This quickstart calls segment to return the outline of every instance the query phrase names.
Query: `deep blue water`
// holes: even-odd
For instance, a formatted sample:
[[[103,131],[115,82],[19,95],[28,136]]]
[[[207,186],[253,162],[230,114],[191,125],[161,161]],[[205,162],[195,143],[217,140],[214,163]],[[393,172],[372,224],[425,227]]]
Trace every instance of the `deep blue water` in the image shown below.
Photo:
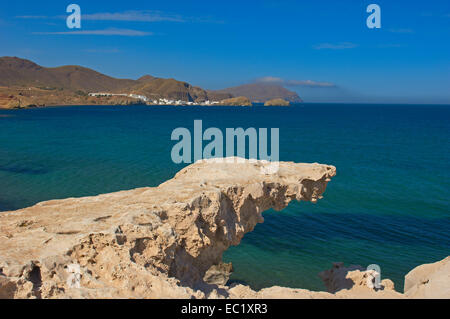
[[[174,143],[170,138],[173,129],[179,127],[193,128],[194,119],[203,119],[203,127],[280,128],[280,158],[285,161],[316,162],[335,165],[339,173],[329,185],[324,198],[317,203],[294,203],[281,212],[265,212],[265,222],[245,237],[240,246],[229,249],[224,256],[225,261],[232,261],[236,270],[232,280],[244,281],[255,288],[277,285],[315,289],[324,289],[317,273],[330,267],[332,262],[339,261],[366,266],[375,263],[380,265],[383,277],[393,279],[398,289],[403,290],[403,276],[417,265],[440,260],[450,254],[450,205],[449,201],[450,179],[450,106],[416,105],[354,105],[306,104],[289,108],[189,107],[149,107],[143,106],[121,107],[74,107],[0,111],[0,211],[12,210],[29,206],[44,200],[91,195],[146,186],[155,186],[172,177],[183,166],[172,163],[170,153]]]

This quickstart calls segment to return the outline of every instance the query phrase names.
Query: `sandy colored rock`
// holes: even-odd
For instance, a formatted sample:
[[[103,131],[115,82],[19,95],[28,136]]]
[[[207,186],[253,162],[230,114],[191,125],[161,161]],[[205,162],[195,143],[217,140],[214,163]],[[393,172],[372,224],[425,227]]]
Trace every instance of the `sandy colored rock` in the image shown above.
[[[287,101],[283,99],[277,98],[279,99],[273,99],[266,102],[265,102],[264,106],[290,106],[290,102]]]
[[[408,273],[405,277],[405,285],[404,287],[405,295],[410,298],[422,298],[445,299],[450,299],[450,256],[443,260],[435,263],[422,265],[417,267]]]
[[[10,297],[29,298],[95,298],[99,297],[148,298],[202,298],[210,296],[220,297],[228,295],[215,285],[208,285],[202,280],[207,270],[221,262],[223,252],[232,245],[238,245],[245,234],[253,230],[257,223],[263,222],[262,212],[271,208],[282,210],[292,200],[316,201],[321,198],[328,182],[337,172],[333,166],[313,164],[280,163],[278,171],[265,168],[274,166],[263,161],[236,163],[234,158],[230,163],[217,163],[213,160],[196,163],[182,170],[172,179],[154,188],[144,188],[85,198],[76,198],[43,202],[32,207],[13,212],[0,213],[0,234],[5,235],[0,250],[0,268],[2,275],[1,293]],[[74,287],[71,269],[74,265],[80,269],[80,288]]]
[[[206,283],[218,285],[223,286],[225,286],[229,279],[229,278],[233,271],[233,268],[232,263],[222,263],[222,262],[217,265],[213,265],[210,269],[207,270],[203,279]]]
[[[242,96],[238,97],[236,97],[223,100],[219,102],[219,105],[230,106],[252,106],[252,104],[251,100],[246,97]]]
[[[230,299],[333,299],[338,298],[334,295],[326,292],[317,292],[311,291],[304,289],[295,289],[283,287],[276,286],[268,288],[263,289],[257,292],[251,289],[250,287],[242,285],[232,285],[228,291]]]
[[[49,201],[18,211],[0,213],[0,298],[263,298],[402,298],[406,296],[395,291],[391,280],[382,280],[382,288],[374,289],[366,284],[374,278],[374,273],[357,266],[346,267],[341,263],[334,264],[331,269],[320,274],[330,292],[317,292],[300,289],[272,287],[256,291],[244,285],[223,286],[226,279],[221,266],[223,252],[231,246],[239,244],[245,234],[253,230],[256,225],[263,222],[262,212],[271,208],[282,210],[293,200],[315,202],[322,197],[328,182],[337,173],[334,166],[316,164],[272,163],[231,158],[221,163],[211,160],[198,162],[183,169],[172,179],[155,188],[143,188],[91,197]],[[407,276],[407,297],[437,297],[448,298],[449,258],[439,263],[418,267]],[[203,281],[208,270],[211,279],[210,283]]]
[[[375,284],[375,280],[378,275],[374,270],[367,270],[358,265],[352,265],[346,268],[343,263],[334,263],[331,269],[319,273],[319,276],[323,281],[329,292],[335,294],[336,297],[341,298],[350,298],[354,299],[359,298],[363,299],[378,298],[388,299],[397,298],[403,298],[405,297],[394,289],[394,283],[388,279],[381,280],[379,287]]]

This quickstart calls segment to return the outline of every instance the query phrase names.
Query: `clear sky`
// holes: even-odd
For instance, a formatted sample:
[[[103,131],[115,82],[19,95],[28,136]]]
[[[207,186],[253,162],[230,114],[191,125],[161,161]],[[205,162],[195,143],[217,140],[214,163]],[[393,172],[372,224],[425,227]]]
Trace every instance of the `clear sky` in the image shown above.
[[[0,1],[0,56],[16,56],[29,59],[44,66],[55,66],[71,64],[86,66],[115,77],[137,78],[145,74],[167,78],[172,77],[208,89],[218,89],[258,81],[269,81],[282,84],[296,91],[308,102],[357,102],[450,103],[450,1],[384,0],[341,0],[253,1],[215,0],[115,1],[60,0],[56,1]],[[66,25],[66,7],[71,3],[79,4],[82,12],[82,29],[69,30]],[[381,6],[381,29],[368,29],[366,8],[371,2]]]

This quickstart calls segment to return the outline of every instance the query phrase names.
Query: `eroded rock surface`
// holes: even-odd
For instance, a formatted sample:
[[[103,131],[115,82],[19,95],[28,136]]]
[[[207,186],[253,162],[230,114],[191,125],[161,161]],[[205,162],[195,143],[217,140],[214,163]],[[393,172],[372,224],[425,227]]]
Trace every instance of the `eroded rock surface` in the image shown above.
[[[237,163],[234,158],[231,162],[217,163],[213,160],[195,163],[182,170],[172,179],[155,188],[144,188],[90,197],[50,201],[17,211],[0,213],[0,298],[401,298],[405,296],[394,291],[393,283],[385,279],[382,290],[366,287],[367,278],[374,275],[357,266],[346,268],[341,264],[335,264],[332,269],[321,275],[330,292],[314,292],[302,289],[273,287],[257,291],[242,285],[223,286],[229,269],[220,266],[223,252],[232,245],[238,245],[245,234],[253,230],[256,225],[263,222],[262,212],[272,208],[280,211],[293,200],[315,202],[322,197],[328,182],[337,172],[333,166],[314,164],[301,164],[282,162],[278,166],[262,161]],[[444,266],[423,270],[434,273],[428,282],[439,285],[437,276],[448,275],[448,261]],[[411,275],[407,287],[415,287],[426,277]],[[443,295],[449,291],[442,289]]]
[[[232,263],[224,263],[222,262],[217,265],[213,265],[210,269],[207,270],[203,279],[206,283],[224,286],[226,285],[233,271],[233,268]]]
[[[237,163],[235,159],[228,163],[217,163],[213,160],[196,163],[182,170],[172,179],[154,188],[144,188],[91,197],[43,202],[32,207],[13,212],[0,213],[0,271],[1,297],[37,298],[80,297],[188,298],[227,297],[227,292],[203,281],[206,271],[221,262],[223,252],[232,245],[238,245],[245,233],[252,231],[257,223],[263,222],[262,212],[271,208],[282,210],[292,200],[316,201],[321,198],[327,184],[337,171],[332,165],[280,163],[278,171],[273,169],[272,164],[263,161]],[[79,265],[80,289],[76,285],[73,270]]]
[[[404,286],[405,295],[410,298],[434,298],[432,299],[441,298],[450,298],[450,256],[443,260],[435,263],[422,265],[417,267],[407,274],[405,278],[405,288]]]
[[[336,297],[341,298],[381,298],[385,299],[392,298],[403,298],[405,297],[394,289],[394,283],[388,279],[384,279],[380,281],[379,285],[376,284],[376,278],[380,278],[379,274],[373,270],[367,270],[358,265],[352,265],[346,268],[343,263],[334,263],[331,269],[319,273],[319,276],[323,281],[329,292],[335,294]]]

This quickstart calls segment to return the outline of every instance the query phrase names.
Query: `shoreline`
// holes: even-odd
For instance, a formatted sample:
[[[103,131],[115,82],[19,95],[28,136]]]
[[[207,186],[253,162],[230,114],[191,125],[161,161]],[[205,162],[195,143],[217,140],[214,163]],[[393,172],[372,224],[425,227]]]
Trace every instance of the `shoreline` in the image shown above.
[[[32,110],[35,109],[59,108],[72,107],[94,107],[98,106],[100,107],[135,106],[176,107],[199,107],[197,106],[206,107],[235,107],[237,106],[219,105],[159,105],[137,104],[122,105],[118,104],[70,104],[66,105],[52,105],[28,107],[14,108],[5,108],[0,106],[0,111]],[[391,105],[400,106],[408,106],[417,107],[433,105],[432,106],[450,107],[450,104],[439,103],[431,104],[427,104],[419,103],[415,104],[399,103],[372,103],[368,102],[362,103],[351,103],[329,102],[324,103],[320,102],[304,102],[296,104],[291,104],[290,108],[298,106],[304,107],[310,105],[312,106],[317,105],[329,105],[350,106],[352,107],[360,105],[362,106],[367,105],[376,105],[387,106]],[[253,107],[259,108],[266,109],[269,107],[264,107],[259,104],[253,104]],[[290,109],[287,107],[279,107],[285,109]],[[241,106],[244,108],[248,108],[248,106]]]
[[[328,183],[336,173],[336,168],[328,165],[281,162],[279,174],[260,174],[265,162],[235,164],[219,163],[205,160],[191,165],[178,172],[175,177],[154,188],[142,188],[89,197],[48,201],[17,211],[0,213],[0,232],[3,244],[0,248],[0,295],[9,298],[209,298],[411,298],[425,292],[422,282],[424,271],[415,269],[408,278],[408,291],[414,288],[414,293],[402,294],[396,291],[391,280],[382,280],[380,288],[374,289],[366,285],[368,279],[373,281],[377,275],[358,266],[345,267],[340,263],[333,264],[333,268],[320,274],[328,289],[327,293],[290,288],[273,287],[255,291],[241,284],[224,286],[227,276],[218,268],[209,277],[221,279],[212,283],[205,281],[205,274],[221,263],[223,253],[228,247],[238,245],[245,234],[253,230],[256,224],[264,222],[261,213],[269,209],[282,210],[291,200],[316,202],[322,197]],[[450,257],[435,266],[426,266],[425,276],[430,276],[429,286],[436,283],[433,277],[450,267]],[[70,283],[73,269],[80,272],[79,287]]]

